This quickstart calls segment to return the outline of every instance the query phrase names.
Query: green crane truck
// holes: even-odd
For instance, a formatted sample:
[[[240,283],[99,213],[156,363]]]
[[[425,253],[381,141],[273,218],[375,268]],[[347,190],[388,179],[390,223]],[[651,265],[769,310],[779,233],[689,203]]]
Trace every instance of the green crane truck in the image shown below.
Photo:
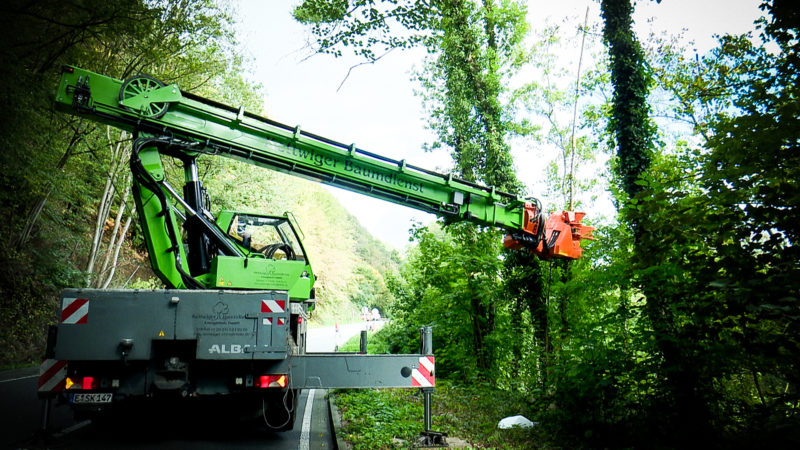
[[[55,109],[126,130],[134,135],[130,165],[133,193],[152,268],[168,289],[158,290],[67,289],[63,293],[58,325],[50,328],[46,358],[40,369],[39,392],[48,410],[51,398],[69,402],[76,411],[97,412],[132,399],[225,397],[255,411],[276,429],[292,429],[298,390],[307,388],[424,387],[427,405],[435,382],[430,330],[423,333],[422,353],[411,355],[377,355],[306,352],[306,324],[315,303],[315,276],[292,214],[278,216],[228,211],[212,214],[206,190],[198,176],[198,157],[225,156],[435,214],[449,221],[463,220],[507,229],[506,247],[534,252],[545,258],[580,258],[580,240],[591,238],[592,228],[582,224],[583,213],[561,212],[546,216],[537,200],[521,198],[379,155],[204,98],[143,75],[123,81],[68,65],[63,71],[55,100]],[[183,166],[185,177],[181,191],[168,182],[163,162],[170,158]],[[430,429],[428,407],[425,428]]]

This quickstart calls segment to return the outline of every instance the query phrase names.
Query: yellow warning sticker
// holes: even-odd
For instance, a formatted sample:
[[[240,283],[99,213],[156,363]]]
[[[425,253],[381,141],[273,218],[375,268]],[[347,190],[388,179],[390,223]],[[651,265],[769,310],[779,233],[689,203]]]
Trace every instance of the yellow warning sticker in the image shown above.
[[[162,330],[158,333],[158,337],[165,337],[165,332],[166,331]]]

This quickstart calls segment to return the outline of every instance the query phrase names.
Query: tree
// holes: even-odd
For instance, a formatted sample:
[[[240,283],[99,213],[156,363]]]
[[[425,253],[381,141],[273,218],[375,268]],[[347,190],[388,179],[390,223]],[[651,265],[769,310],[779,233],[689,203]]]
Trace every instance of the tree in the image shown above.
[[[633,7],[629,0],[606,0],[601,2],[602,14],[605,21],[604,38],[609,50],[611,76],[614,92],[609,129],[613,132],[616,149],[615,171],[624,196],[621,200],[623,216],[631,228],[634,246],[633,267],[638,286],[646,298],[645,311],[651,324],[658,350],[664,359],[661,369],[665,381],[667,410],[674,404],[675,415],[670,418],[675,440],[682,441],[692,436],[706,436],[710,425],[708,405],[703,397],[707,384],[692,356],[696,355],[688,340],[682,340],[678,329],[681,315],[674,310],[681,302],[684,289],[666,281],[674,275],[664,263],[664,255],[675,243],[665,241],[659,224],[653,222],[649,209],[635,205],[643,201],[651,205],[668,195],[663,186],[655,185],[644,180],[652,163],[655,138],[654,127],[649,118],[648,96],[650,79],[645,63],[644,53],[631,28]],[[657,168],[667,169],[666,165]]]
[[[672,96],[672,110],[680,121],[690,124],[699,149],[679,140],[651,156],[649,169],[639,172],[633,196],[621,178],[625,219],[630,223],[635,245],[632,262],[635,286],[646,298],[644,307],[656,345],[652,353],[661,360],[652,368],[665,382],[656,386],[648,414],[660,416],[676,443],[694,441],[698,435],[713,439],[733,436],[739,445],[785,444],[797,438],[777,430],[796,427],[796,367],[797,331],[788,317],[797,313],[797,282],[788,273],[797,273],[795,240],[797,217],[796,153],[797,80],[796,69],[797,18],[793,10],[777,2],[763,5],[772,17],[761,21],[763,44],[754,44],[750,36],[722,36],[719,47],[701,57],[685,58],[680,50],[663,43],[652,54],[653,67],[661,88]],[[778,50],[767,50],[770,41]]]
[[[493,333],[481,334],[487,328],[494,330],[497,311],[486,314],[482,308],[497,308],[497,293],[500,288],[497,274],[500,269],[498,235],[494,233],[474,233],[462,224],[446,234],[438,227],[419,227],[412,232],[418,245],[408,253],[408,261],[402,268],[398,277],[390,278],[388,287],[396,299],[393,309],[393,319],[407,338],[406,344],[417,342],[413,335],[420,325],[435,326],[437,359],[440,373],[465,382],[484,380],[497,373],[493,364],[500,349],[492,344],[496,337]],[[466,240],[457,233],[469,233],[474,240]],[[461,241],[461,245],[454,245],[457,240]]]
[[[672,179],[659,179],[665,193],[661,200],[669,209],[683,212],[677,229],[676,218],[665,217],[661,203],[646,206],[670,241],[682,244],[662,257],[676,271],[688,293],[679,305],[682,340],[694,365],[700,367],[707,404],[728,427],[782,443],[795,438],[780,434],[778,427],[796,427],[798,330],[793,319],[799,310],[797,272],[798,203],[797,90],[798,13],[778,1],[762,5],[771,16],[760,21],[762,44],[755,44],[749,36],[721,36],[718,48],[693,62],[682,60],[679,52],[663,52],[658,65],[661,84],[674,97],[677,116],[690,123],[702,138],[703,149],[682,152],[683,170]]]

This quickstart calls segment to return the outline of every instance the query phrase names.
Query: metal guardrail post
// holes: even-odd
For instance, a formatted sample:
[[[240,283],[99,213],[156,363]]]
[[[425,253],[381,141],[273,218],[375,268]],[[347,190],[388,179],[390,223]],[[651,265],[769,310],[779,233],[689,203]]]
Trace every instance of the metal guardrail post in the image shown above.
[[[420,327],[421,349],[420,354],[428,356],[433,355],[432,335],[432,326]]]
[[[367,331],[365,330],[361,330],[360,335],[360,353],[363,354],[367,354]]]

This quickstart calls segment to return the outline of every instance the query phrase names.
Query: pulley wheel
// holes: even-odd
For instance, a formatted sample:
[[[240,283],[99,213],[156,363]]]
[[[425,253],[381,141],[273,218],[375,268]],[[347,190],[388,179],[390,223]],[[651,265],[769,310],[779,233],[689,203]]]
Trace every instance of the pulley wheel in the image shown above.
[[[119,95],[119,100],[121,101],[153,91],[165,86],[162,82],[148,75],[136,75],[126,80],[121,87]],[[169,105],[167,102],[151,103],[147,106],[139,110],[135,110],[129,107],[123,106],[126,109],[137,113],[146,118],[160,118],[166,113]]]

